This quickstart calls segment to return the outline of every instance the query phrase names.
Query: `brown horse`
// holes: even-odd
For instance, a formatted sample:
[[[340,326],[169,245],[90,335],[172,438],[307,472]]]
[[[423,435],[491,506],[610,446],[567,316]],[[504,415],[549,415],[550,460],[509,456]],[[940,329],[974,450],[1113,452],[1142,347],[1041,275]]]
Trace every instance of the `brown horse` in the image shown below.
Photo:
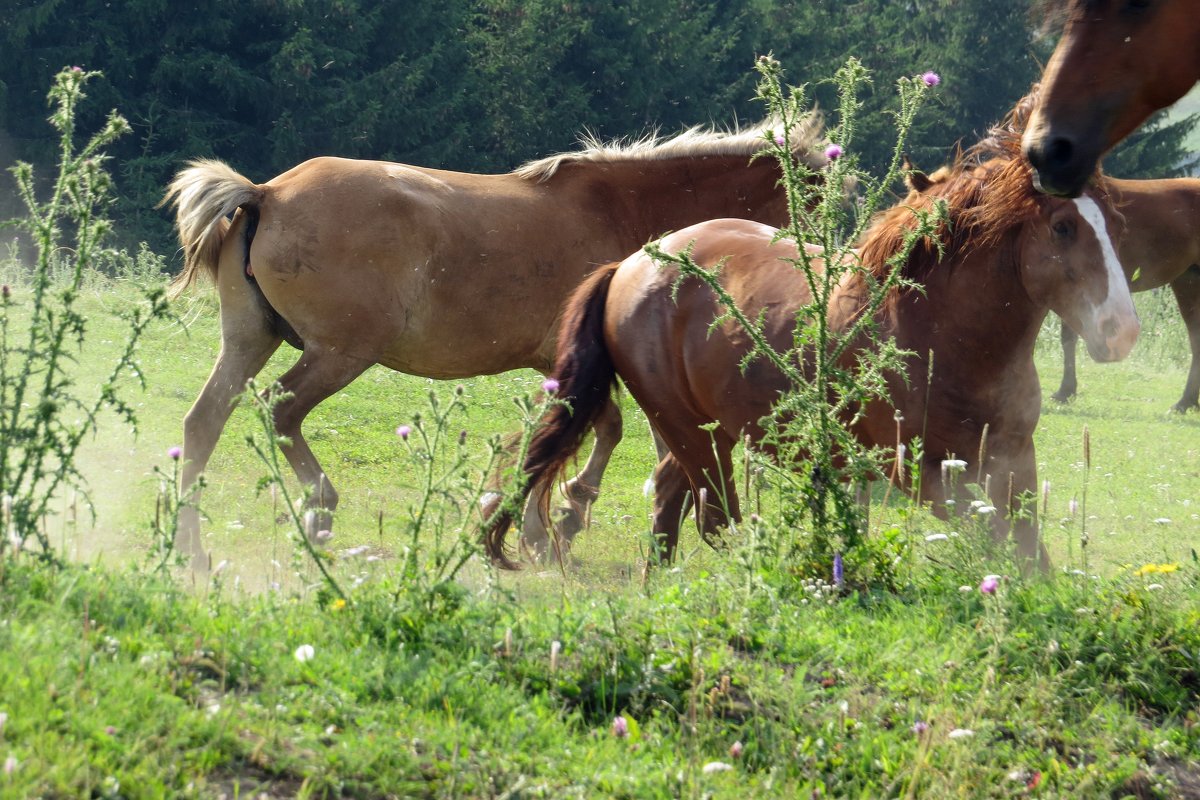
[[[1025,135],[1024,150],[1035,168],[1039,189],[1059,196],[1078,196],[1103,154],[1147,119],[1155,111],[1170,105],[1190,90],[1200,77],[1200,13],[1194,0],[1068,0],[1064,33],[1042,76],[1043,95],[1039,106]]]
[[[1132,292],[1147,291],[1169,285],[1174,294],[1188,333],[1192,360],[1182,397],[1172,408],[1181,413],[1200,406],[1200,255],[1200,180],[1188,178],[1153,180],[1124,180],[1106,177],[1101,178],[1102,184],[1125,219],[1125,231],[1117,251]],[[1051,397],[1064,403],[1077,393],[1076,350],[1079,335],[1065,323],[1060,329],[1064,358],[1064,372],[1060,387]],[[908,186],[915,192],[926,192],[950,174],[945,168],[927,176],[906,162]]]
[[[212,373],[185,420],[182,485],[192,504],[182,512],[178,542],[199,569],[208,563],[199,535],[198,482],[240,392],[285,339],[304,352],[279,382],[291,396],[275,408],[275,427],[292,442],[283,452],[320,512],[318,526],[329,527],[338,496],[301,433],[301,422],[314,407],[377,363],[406,373],[435,378],[459,378],[529,367],[548,373],[553,361],[558,317],[562,304],[588,273],[669,230],[715,216],[735,216],[781,224],[788,214],[775,158],[751,159],[765,148],[772,121],[736,133],[694,129],[675,137],[604,146],[587,139],[586,149],[533,162],[507,175],[474,175],[382,162],[317,157],[259,186],[217,161],[194,161],[169,187],[187,265],[175,283],[178,291],[205,273],[218,285],[223,343]],[[576,498],[594,499],[607,459],[622,432],[618,407],[609,402],[595,417],[597,447],[574,485]],[[814,169],[822,167],[819,122],[811,117],[792,128],[792,151]]]
[[[995,508],[1011,511],[1011,501],[1037,489],[1033,435],[1042,402],[1032,353],[1043,318],[1052,309],[1083,333],[1097,360],[1119,360],[1134,346],[1139,326],[1113,243],[1121,223],[1104,193],[1094,189],[1085,197],[1067,201],[1036,193],[1017,135],[960,159],[949,179],[879,215],[858,251],[864,268],[882,276],[912,223],[912,210],[945,200],[951,218],[940,234],[944,258],[933,241],[921,241],[901,269],[922,289],[898,291],[878,312],[879,329],[908,352],[907,376],[889,376],[890,402],[870,402],[852,429],[864,446],[895,446],[898,410],[903,442],[924,436],[924,500],[940,501],[948,488],[939,481],[941,459],[976,455],[987,426],[985,464],[971,466],[993,476],[990,487]],[[739,513],[730,452],[744,434],[761,438],[761,422],[787,387],[784,378],[764,360],[755,360],[744,373],[738,366],[750,345],[736,322],[712,323],[723,311],[710,287],[694,277],[677,285],[678,274],[641,251],[592,275],[574,294],[565,315],[554,373],[571,408],[554,407],[532,442],[525,464],[528,492],[549,487],[580,445],[589,420],[603,409],[619,376],[670,450],[656,468],[653,528],[669,558],[677,543],[680,516],[687,496],[709,498],[696,512],[706,539]],[[797,310],[811,295],[803,273],[782,260],[798,257],[794,243],[774,240],[777,230],[755,222],[716,219],[673,233],[661,241],[664,252],[691,249],[696,263],[709,268],[721,263],[721,283],[749,319],[760,319],[774,348],[790,348]],[[828,307],[831,328],[844,330],[864,306],[865,278],[843,281]],[[1049,564],[1029,507],[1012,525],[1022,558]],[[514,566],[504,540],[514,514],[502,509],[484,531],[485,549],[497,564]],[[871,357],[870,342],[859,341],[846,352],[846,362]],[[997,520],[996,535],[1008,535],[1008,518]]]
[[[1192,357],[1189,373],[1182,396],[1172,409],[1181,413],[1200,406],[1200,180],[1187,178],[1156,180],[1124,180],[1105,178],[1104,184],[1126,221],[1126,231],[1119,248],[1119,255],[1133,292],[1140,292],[1170,285],[1187,329]],[[1063,325],[1061,334],[1064,354],[1064,373],[1061,387],[1052,397],[1064,402],[1076,393],[1075,350],[1078,335],[1069,326]]]

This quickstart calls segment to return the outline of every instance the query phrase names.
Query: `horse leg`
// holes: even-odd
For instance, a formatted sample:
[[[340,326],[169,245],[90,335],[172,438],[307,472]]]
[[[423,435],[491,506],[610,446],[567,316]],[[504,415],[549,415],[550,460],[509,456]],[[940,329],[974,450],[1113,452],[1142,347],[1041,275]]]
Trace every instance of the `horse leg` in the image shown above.
[[[689,428],[674,421],[660,418],[655,426],[676,462],[686,473],[692,489],[690,500],[684,497],[682,503],[693,502],[697,525],[702,539],[713,548],[720,546],[719,531],[728,525],[729,520],[740,520],[740,509],[733,472],[732,455],[733,441],[720,429],[711,434],[698,428]],[[656,492],[661,491],[658,485],[660,474],[655,470]],[[686,513],[686,505],[680,505],[680,513]],[[673,555],[673,547],[668,555]]]
[[[1187,330],[1192,358],[1188,376],[1183,395],[1173,408],[1176,412],[1183,413],[1194,408],[1200,408],[1200,266],[1193,265],[1169,284],[1176,299]]]
[[[651,557],[651,562],[666,563],[672,562],[678,543],[680,524],[690,505],[691,483],[683,467],[668,451],[656,467],[652,478],[655,489],[652,522],[652,531],[654,552]]]
[[[1052,395],[1052,399],[1061,402],[1065,402],[1075,395],[1077,391],[1076,364],[1076,352],[1079,335],[1064,322],[1060,320],[1061,330],[1061,340],[1063,353],[1064,367],[1062,380],[1059,389]]]
[[[590,525],[591,506],[599,497],[599,486],[612,454],[622,437],[623,427],[619,405],[610,397],[594,424],[595,441],[590,455],[581,472],[561,487],[568,505],[553,510],[550,520],[546,520],[541,512],[548,504],[544,492],[532,492],[526,503],[522,530],[521,547],[535,559],[540,560],[550,555],[557,559],[567,553],[579,532]]]
[[[306,532],[311,535],[317,530],[332,528],[332,515],[339,498],[301,432],[301,426],[307,414],[321,402],[350,383],[375,362],[331,351],[308,341],[300,359],[279,381],[283,391],[289,395],[280,400],[274,408],[274,423],[277,434],[288,438],[291,443],[280,447],[302,484],[310,490],[307,507],[317,512],[316,527]]]
[[[207,381],[185,418],[180,486],[183,503],[180,509],[175,544],[178,551],[190,556],[192,568],[201,573],[209,569],[209,559],[200,537],[199,480],[226,424],[248,380],[257,374],[280,345],[282,338],[271,332],[239,269],[222,269],[218,275],[222,339],[220,351]]]

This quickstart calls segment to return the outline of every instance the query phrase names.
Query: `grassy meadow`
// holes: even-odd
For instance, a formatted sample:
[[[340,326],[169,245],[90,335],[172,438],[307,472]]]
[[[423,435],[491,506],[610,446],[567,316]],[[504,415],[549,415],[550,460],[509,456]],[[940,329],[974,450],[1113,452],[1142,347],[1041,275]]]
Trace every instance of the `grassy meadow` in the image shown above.
[[[229,562],[210,586],[143,571],[158,487],[153,468],[172,469],[167,449],[181,442],[181,420],[210,370],[220,337],[213,299],[203,290],[177,305],[181,322],[158,324],[140,351],[147,389],[128,393],[141,421],[137,436],[113,421],[103,425],[82,456],[96,515],[71,495],[47,528],[78,566],[54,571],[17,558],[0,579],[0,797],[488,797],[742,798],[747,797],[1200,797],[1200,414],[1169,415],[1184,382],[1189,354],[1169,296],[1137,296],[1146,329],[1135,354],[1119,365],[1080,364],[1080,397],[1064,406],[1045,399],[1037,445],[1041,477],[1051,483],[1043,526],[1057,568],[1050,578],[1024,579],[968,518],[945,524],[895,498],[873,511],[873,536],[895,538],[900,588],[837,594],[827,581],[797,574],[774,542],[768,490],[762,526],[745,525],[729,552],[714,553],[689,530],[677,565],[643,574],[649,502],[641,493],[653,460],[648,428],[626,398],[626,432],[572,566],[498,574],[474,558],[448,587],[400,581],[406,512],[418,498],[421,474],[393,430],[428,409],[429,391],[448,398],[455,386],[374,369],[312,413],[305,430],[343,499],[331,548],[348,603],[333,598],[294,548],[273,495],[255,489],[265,470],[245,442],[258,423],[246,406],[236,411],[209,467],[204,530],[216,560]],[[467,411],[450,425],[472,446],[519,424],[514,397],[535,392],[540,376],[516,373],[464,381]],[[130,287],[98,279],[85,289],[89,342],[77,358],[83,386],[102,375],[124,327],[114,313],[135,300]],[[1047,399],[1060,377],[1056,321],[1049,321],[1037,356]],[[263,375],[279,375],[295,356],[285,346]],[[994,595],[978,591],[987,574],[1002,576]],[[1091,470],[1083,466],[1083,427],[1091,436]]]

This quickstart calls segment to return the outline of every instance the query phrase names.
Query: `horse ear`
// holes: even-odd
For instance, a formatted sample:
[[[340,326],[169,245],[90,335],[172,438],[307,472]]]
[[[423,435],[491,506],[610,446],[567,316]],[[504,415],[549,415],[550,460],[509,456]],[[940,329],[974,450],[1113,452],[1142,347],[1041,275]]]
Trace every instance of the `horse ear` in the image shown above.
[[[926,192],[932,186],[933,182],[925,173],[917,169],[911,161],[907,153],[902,155],[901,169],[905,174],[905,183],[910,190],[920,193]]]

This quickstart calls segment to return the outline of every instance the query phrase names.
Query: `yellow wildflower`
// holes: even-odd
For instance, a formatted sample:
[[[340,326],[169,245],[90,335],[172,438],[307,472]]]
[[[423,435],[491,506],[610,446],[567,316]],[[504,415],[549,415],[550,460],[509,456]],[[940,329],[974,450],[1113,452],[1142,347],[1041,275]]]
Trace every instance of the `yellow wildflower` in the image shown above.
[[[340,611],[346,607],[346,601],[341,598],[336,598],[331,604],[331,610],[337,612],[335,611]]]

